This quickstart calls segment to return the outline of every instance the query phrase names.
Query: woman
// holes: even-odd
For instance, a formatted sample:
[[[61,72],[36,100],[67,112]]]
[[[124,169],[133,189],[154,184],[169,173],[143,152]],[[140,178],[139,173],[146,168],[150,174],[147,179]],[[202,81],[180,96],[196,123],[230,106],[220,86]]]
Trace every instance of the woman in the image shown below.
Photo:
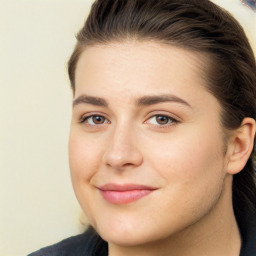
[[[84,234],[64,240],[58,244],[43,249],[31,255],[179,255],[214,255],[237,256],[256,255],[256,195],[254,158],[256,105],[256,67],[253,52],[241,27],[228,13],[207,0],[146,0],[99,0],[94,3],[86,22],[77,37],[78,42],[69,62],[69,75],[74,97],[69,149],[71,175],[75,194],[91,225]]]

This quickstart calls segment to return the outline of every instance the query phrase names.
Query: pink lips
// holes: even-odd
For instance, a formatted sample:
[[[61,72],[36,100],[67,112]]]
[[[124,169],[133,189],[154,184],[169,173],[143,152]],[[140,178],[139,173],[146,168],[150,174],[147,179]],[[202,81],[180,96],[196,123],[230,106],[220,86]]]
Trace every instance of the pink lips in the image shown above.
[[[106,184],[106,185],[99,187],[99,190],[104,199],[110,203],[115,204],[127,204],[138,200],[156,190],[156,188],[141,185],[131,184],[122,185],[112,184]]]

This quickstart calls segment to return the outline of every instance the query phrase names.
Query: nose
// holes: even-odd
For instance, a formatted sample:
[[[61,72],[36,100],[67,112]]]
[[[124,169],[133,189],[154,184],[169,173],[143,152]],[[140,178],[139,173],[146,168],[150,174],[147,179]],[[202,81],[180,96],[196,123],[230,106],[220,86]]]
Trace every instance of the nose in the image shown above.
[[[106,151],[104,152],[103,159],[103,163],[108,166],[112,167],[112,168],[117,170],[121,170],[127,167],[135,167],[141,165],[143,159],[142,152],[139,150],[138,143],[131,129],[124,128],[120,127],[117,127],[110,136]]]

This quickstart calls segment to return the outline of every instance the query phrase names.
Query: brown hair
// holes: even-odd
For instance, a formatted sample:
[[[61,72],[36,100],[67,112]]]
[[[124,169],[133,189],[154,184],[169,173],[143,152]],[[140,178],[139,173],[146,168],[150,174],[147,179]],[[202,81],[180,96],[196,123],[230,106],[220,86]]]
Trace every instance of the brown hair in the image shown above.
[[[250,117],[256,119],[256,66],[253,52],[242,28],[234,18],[226,11],[207,0],[97,0],[92,6],[90,13],[83,27],[77,35],[77,44],[68,64],[68,70],[72,89],[75,90],[75,70],[80,55],[88,45],[105,44],[114,41],[120,41],[132,38],[138,40],[151,40],[184,48],[194,51],[208,54],[211,61],[211,67],[207,75],[207,88],[219,101],[222,106],[222,122],[225,129],[230,130],[238,128],[245,117]],[[255,167],[253,161],[255,151],[254,149],[244,169],[238,174],[234,175],[233,184],[233,202],[236,216],[240,222],[244,221],[246,209],[255,210],[256,202]]]

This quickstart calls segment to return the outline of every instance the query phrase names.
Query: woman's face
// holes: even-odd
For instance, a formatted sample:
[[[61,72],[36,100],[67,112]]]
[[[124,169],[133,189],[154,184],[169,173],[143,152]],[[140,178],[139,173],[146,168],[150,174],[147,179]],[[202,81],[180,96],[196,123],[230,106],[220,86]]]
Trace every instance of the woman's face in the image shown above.
[[[226,168],[224,153],[223,134],[220,122],[220,104],[205,88],[205,82],[203,78],[203,56],[178,48],[151,42],[122,42],[88,47],[83,53],[78,62],[75,76],[76,80],[69,148],[70,165],[73,186],[78,200],[92,225],[104,239],[114,244],[127,245],[141,244],[166,238],[199,222],[218,205],[225,182]]]

